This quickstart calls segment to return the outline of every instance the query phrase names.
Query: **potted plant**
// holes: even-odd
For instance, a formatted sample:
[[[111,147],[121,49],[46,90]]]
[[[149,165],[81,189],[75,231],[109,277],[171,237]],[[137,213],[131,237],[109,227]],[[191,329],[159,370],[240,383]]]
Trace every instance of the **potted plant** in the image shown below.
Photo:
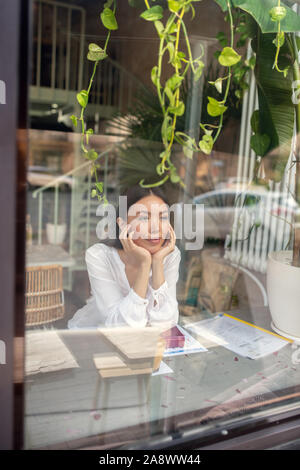
[[[258,91],[259,109],[252,118],[252,128],[254,133],[252,137],[252,147],[265,165],[266,174],[265,179],[269,178],[275,181],[281,181],[291,154],[293,155],[291,167],[295,169],[295,185],[294,198],[299,204],[299,168],[299,144],[293,136],[296,128],[297,137],[300,132],[300,101],[295,93],[299,87],[299,47],[295,32],[300,29],[300,18],[282,2],[266,0],[253,3],[255,15],[260,18],[261,24],[252,23],[252,46],[256,56],[256,62],[255,73]],[[294,213],[293,233],[291,237],[292,249],[268,253],[267,272],[266,279],[270,313],[272,318],[272,328],[280,334],[294,338],[300,338],[300,237],[299,210]],[[276,33],[272,33],[272,22],[277,28]],[[291,188],[287,188],[287,192],[291,192]]]
[[[245,12],[246,16],[245,30],[251,39],[251,44],[256,60],[254,72],[257,86],[259,108],[254,111],[251,120],[252,131],[251,146],[257,157],[253,183],[264,183],[268,188],[270,180],[274,182],[282,182],[290,156],[293,155],[291,166],[295,171],[295,185],[294,198],[299,204],[300,192],[299,184],[300,166],[299,142],[295,135],[300,136],[300,84],[299,61],[299,42],[295,34],[300,30],[300,18],[290,7],[295,2],[275,0],[231,0],[231,4]],[[290,244],[293,244],[292,249],[268,253],[266,281],[270,312],[272,319],[272,328],[280,334],[296,339],[300,339],[300,210],[294,212]],[[229,4],[228,0],[215,0],[224,11],[228,10]],[[293,188],[288,187],[287,191],[291,195]]]
[[[61,245],[64,241],[66,234],[67,227],[66,218],[66,201],[62,200],[62,196],[68,192],[60,191],[60,202],[56,199],[54,194],[54,201],[51,200],[51,209],[49,213],[48,221],[46,224],[46,232],[48,243],[53,244]]]

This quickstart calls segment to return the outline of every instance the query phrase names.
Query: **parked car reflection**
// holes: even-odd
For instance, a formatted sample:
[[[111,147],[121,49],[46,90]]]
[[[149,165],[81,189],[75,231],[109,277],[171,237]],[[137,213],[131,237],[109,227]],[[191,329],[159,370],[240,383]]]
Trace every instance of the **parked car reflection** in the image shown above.
[[[204,229],[205,239],[210,238],[225,240],[227,235],[231,233],[234,225],[245,233],[244,227],[254,225],[268,230],[273,233],[275,229],[278,233],[283,230],[286,223],[291,223],[295,214],[300,210],[297,203],[291,194],[278,192],[269,191],[262,187],[261,189],[250,190],[246,191],[239,191],[231,189],[221,189],[208,192],[195,197],[192,203],[204,205]]]

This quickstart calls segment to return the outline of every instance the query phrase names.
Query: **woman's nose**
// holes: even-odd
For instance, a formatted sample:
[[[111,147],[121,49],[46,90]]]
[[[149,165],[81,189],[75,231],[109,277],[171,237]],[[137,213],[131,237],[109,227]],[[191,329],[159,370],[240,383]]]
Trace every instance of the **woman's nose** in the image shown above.
[[[150,224],[149,231],[150,232],[152,236],[157,235],[159,235],[160,231],[160,223],[159,219],[154,218],[150,220]]]

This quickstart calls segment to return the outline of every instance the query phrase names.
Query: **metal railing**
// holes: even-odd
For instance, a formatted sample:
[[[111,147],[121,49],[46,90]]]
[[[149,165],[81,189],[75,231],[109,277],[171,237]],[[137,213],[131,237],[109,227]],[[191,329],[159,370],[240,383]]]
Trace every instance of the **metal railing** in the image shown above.
[[[33,58],[33,70],[32,85],[39,87],[45,86],[54,89],[56,88],[64,90],[77,90],[82,88],[85,36],[86,13],[84,8],[68,3],[63,3],[52,0],[34,0],[34,35]],[[44,67],[46,67],[45,74],[41,75]]]
[[[88,180],[84,182],[84,190],[87,194],[87,198],[85,202],[87,210],[85,226],[86,238],[85,242],[86,248],[89,246],[89,241],[91,214],[91,207],[93,203],[89,195],[90,195],[93,183],[90,169],[92,162],[88,161],[83,163],[70,171],[54,179],[47,184],[35,190],[32,194],[32,198],[38,198],[38,234],[37,241],[39,245],[42,244],[43,222],[43,193],[50,188],[54,188],[54,200],[53,223],[55,227],[54,238],[54,243],[56,243],[58,219],[59,208],[60,186],[66,184],[67,178],[73,178],[70,180],[71,190],[71,213],[70,236],[70,254],[72,254],[73,241],[74,235],[74,212],[76,208],[74,202],[74,192],[78,191],[78,196],[82,201],[83,197],[83,191],[79,192],[79,188],[76,185],[76,176],[80,176],[80,180],[84,180],[86,176]],[[104,173],[103,190],[105,195],[107,192],[107,179],[108,159],[115,149],[115,144],[99,154],[98,159],[94,162],[98,162],[104,159],[103,168]]]
[[[88,87],[94,64],[86,58],[89,42],[97,42],[103,38],[93,36],[89,38],[86,33],[86,12],[84,8],[75,5],[51,0],[34,0],[34,30],[32,80],[32,100],[40,102],[52,102],[56,100],[65,104],[76,106],[76,93],[80,90]],[[110,44],[112,56],[116,56],[116,60],[108,57],[98,65],[90,94],[90,106],[87,110],[89,116],[97,121],[99,117],[109,117],[118,110],[126,111],[131,105],[133,97],[138,89],[145,85],[119,63],[117,59],[120,43],[112,40]]]

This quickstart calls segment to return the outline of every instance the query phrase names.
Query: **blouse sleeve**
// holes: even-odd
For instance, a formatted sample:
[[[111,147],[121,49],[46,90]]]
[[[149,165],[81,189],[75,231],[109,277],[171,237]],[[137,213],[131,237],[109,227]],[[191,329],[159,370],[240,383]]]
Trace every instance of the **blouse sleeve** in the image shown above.
[[[179,315],[177,298],[176,297],[176,286],[179,276],[179,267],[181,256],[180,251],[176,246],[174,250],[166,261],[164,268],[165,281],[158,289],[154,289],[149,285],[150,293],[150,300],[147,309],[150,324],[167,323],[172,325],[172,326],[177,324]]]
[[[142,327],[147,325],[147,314],[146,310],[149,302],[149,300],[141,297],[131,288],[128,295],[124,296],[117,281],[113,277],[108,263],[106,257],[107,256],[103,251],[101,257],[94,255],[92,251],[88,249],[85,257],[92,293],[95,299],[97,307],[105,317],[104,322],[105,326],[114,326],[127,325],[135,327]]]

